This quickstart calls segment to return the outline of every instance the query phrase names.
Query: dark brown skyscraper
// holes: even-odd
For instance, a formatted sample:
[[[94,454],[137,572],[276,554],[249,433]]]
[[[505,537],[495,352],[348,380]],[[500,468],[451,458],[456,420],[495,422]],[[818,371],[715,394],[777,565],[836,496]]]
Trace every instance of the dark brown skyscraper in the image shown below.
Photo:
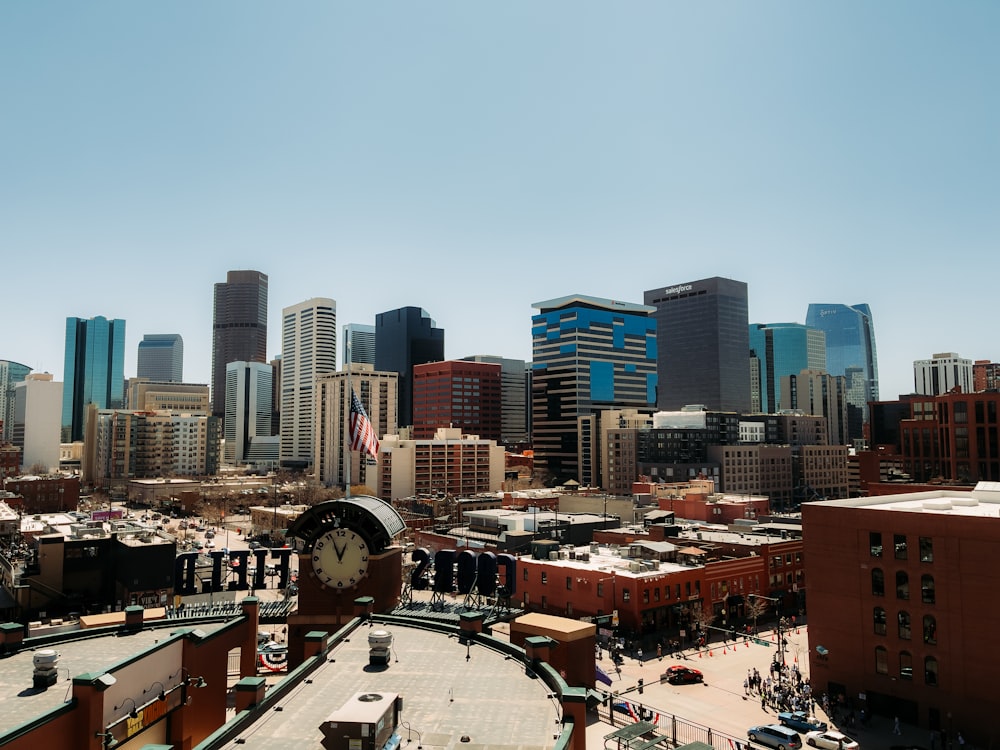
[[[224,417],[226,378],[226,365],[233,361],[266,362],[268,281],[267,275],[253,270],[228,271],[226,282],[214,284],[213,350],[212,355],[212,411],[215,416]]]

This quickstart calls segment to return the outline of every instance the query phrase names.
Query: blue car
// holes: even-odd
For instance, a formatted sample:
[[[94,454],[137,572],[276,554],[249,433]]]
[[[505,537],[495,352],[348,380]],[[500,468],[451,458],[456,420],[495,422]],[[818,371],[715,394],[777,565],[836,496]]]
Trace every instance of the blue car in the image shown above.
[[[798,732],[826,731],[828,727],[826,723],[819,720],[802,711],[796,711],[792,712],[782,712],[777,715],[780,723]]]

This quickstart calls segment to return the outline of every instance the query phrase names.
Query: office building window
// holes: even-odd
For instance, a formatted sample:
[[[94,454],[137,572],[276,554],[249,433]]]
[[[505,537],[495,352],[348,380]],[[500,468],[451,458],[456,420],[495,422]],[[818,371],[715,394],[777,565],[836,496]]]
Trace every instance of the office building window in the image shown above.
[[[923,603],[928,604],[935,604],[935,586],[933,576],[929,575],[923,575],[921,578],[921,598]]]
[[[905,611],[900,611],[897,616],[898,620],[898,634],[899,638],[909,640],[911,637],[911,622],[909,613]]]
[[[894,537],[894,543],[895,559],[902,560],[907,560],[907,539],[905,535],[896,534]]]
[[[896,571],[896,596],[898,599],[907,600],[909,599],[909,595],[908,574],[904,571]]]
[[[933,562],[934,557],[933,552],[933,540],[929,537],[919,537],[919,556],[921,562]]]
[[[932,657],[926,657],[924,661],[925,680],[925,684],[929,686],[937,686],[938,682],[938,663],[936,658]]]
[[[934,616],[930,615],[925,615],[923,618],[923,639],[926,644],[936,644],[936,620]]]
[[[874,633],[880,635],[886,635],[887,630],[886,619],[886,612],[884,608],[880,607],[875,607],[873,611],[873,615]]]
[[[875,668],[877,673],[882,674],[888,674],[888,668],[887,649],[881,646],[875,647]]]
[[[880,532],[870,532],[869,536],[870,538],[870,551],[871,557],[878,558],[882,556],[883,547],[882,542],[882,536]]]
[[[884,596],[884,574],[882,570],[878,568],[876,568],[871,571],[871,578],[872,596]]]
[[[899,654],[899,678],[905,680],[912,680],[913,675],[912,662],[912,658],[909,652],[904,651]]]

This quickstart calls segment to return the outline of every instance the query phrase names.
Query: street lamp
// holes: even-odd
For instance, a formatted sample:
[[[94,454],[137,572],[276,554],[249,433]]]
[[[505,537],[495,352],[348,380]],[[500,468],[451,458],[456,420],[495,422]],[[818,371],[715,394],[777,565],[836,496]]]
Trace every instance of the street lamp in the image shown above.
[[[779,614],[777,629],[777,649],[775,661],[783,668],[785,664],[784,655],[784,636],[782,632],[783,618]],[[753,593],[751,593],[747,596],[768,601],[775,605],[777,611],[777,605],[781,600],[777,597],[769,597]],[[778,676],[779,684],[782,679],[782,670],[779,669]]]

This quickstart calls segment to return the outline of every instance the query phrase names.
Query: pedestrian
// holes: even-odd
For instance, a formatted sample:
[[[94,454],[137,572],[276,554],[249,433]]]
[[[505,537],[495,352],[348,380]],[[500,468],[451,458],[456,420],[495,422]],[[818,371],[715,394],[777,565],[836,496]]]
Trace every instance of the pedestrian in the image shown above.
[[[749,695],[749,677],[748,677],[744,679],[743,686],[745,695]]]
[[[901,730],[899,717],[895,715],[894,720],[892,733],[895,735],[900,735],[902,734]]]
[[[643,651],[640,645],[637,650],[637,660],[641,666],[641,664],[643,660]]]
[[[964,750],[965,744],[965,740],[960,730],[957,734],[957,743],[960,750]]]
[[[659,661],[662,661],[662,645],[658,643],[657,646],[657,657]]]

